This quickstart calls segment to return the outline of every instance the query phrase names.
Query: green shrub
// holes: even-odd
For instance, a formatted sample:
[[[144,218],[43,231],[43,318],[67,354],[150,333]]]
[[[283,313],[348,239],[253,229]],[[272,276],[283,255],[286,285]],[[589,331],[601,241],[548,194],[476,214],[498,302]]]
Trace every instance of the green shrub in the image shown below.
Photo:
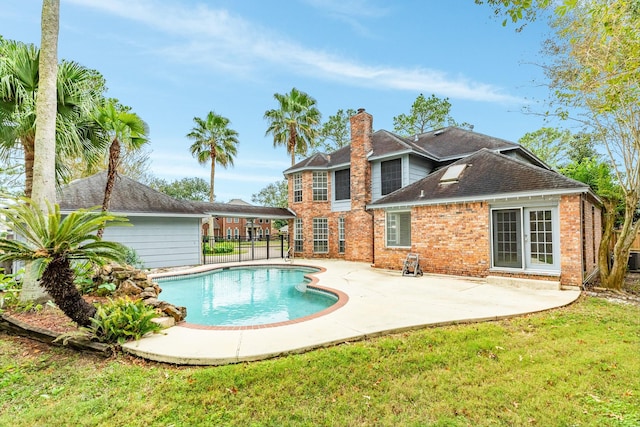
[[[32,301],[28,301],[24,302],[20,301],[20,293],[22,289],[22,283],[20,279],[24,273],[24,268],[13,274],[5,274],[0,272],[0,313],[5,308],[10,307],[14,310],[23,312],[36,311],[36,312],[40,311],[44,308],[42,304]]]
[[[129,340],[136,340],[149,333],[156,333],[161,330],[161,326],[153,321],[158,315],[154,309],[146,305],[140,300],[132,300],[128,298],[121,298],[113,300],[109,299],[107,303],[97,306],[97,311],[95,316],[91,319],[92,325],[86,329],[92,338],[101,342],[121,344]]]
[[[220,242],[215,245],[214,249],[214,253],[218,254],[225,253],[229,253],[233,252],[234,248],[233,243],[229,242]]]
[[[232,253],[234,250],[234,246],[232,242],[217,242],[212,249],[210,243],[203,243],[203,254],[219,254]]]
[[[133,248],[127,248],[127,252],[125,254],[125,262],[126,264],[134,267],[140,269],[144,269],[144,264],[142,260],[137,253]]]

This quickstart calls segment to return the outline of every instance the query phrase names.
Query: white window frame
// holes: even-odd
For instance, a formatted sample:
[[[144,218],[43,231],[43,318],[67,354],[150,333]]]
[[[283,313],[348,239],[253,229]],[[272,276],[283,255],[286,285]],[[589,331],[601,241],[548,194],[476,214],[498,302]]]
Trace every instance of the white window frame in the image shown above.
[[[561,269],[560,258],[560,225],[557,205],[541,204],[532,204],[534,205],[514,206],[495,206],[490,209],[490,242],[491,270],[497,270],[514,271],[533,272],[545,274],[559,274]],[[494,221],[494,211],[514,210],[518,211],[519,227],[519,234],[517,238],[520,254],[520,266],[496,266],[495,253],[495,248],[496,242],[494,236],[497,231]],[[532,233],[530,229],[531,224],[526,214],[532,211],[551,211],[551,242],[552,248],[551,253],[553,262],[549,264],[535,262],[531,256]]]
[[[345,219],[343,216],[339,216],[341,217],[338,217],[338,253],[344,253],[345,251],[346,244],[345,243]]]
[[[328,175],[326,171],[313,171],[312,176],[313,177],[312,184],[312,191],[313,201],[328,201]]]
[[[385,241],[386,247],[411,248],[411,210],[405,210],[403,211],[387,211],[385,215]],[[408,242],[402,242],[401,240],[403,236],[408,236]],[[404,217],[405,222],[402,221]]]
[[[313,218],[313,253],[328,253],[329,249],[329,233],[328,220],[325,216],[321,218]]]
[[[303,222],[301,218],[295,218],[294,221],[294,250],[296,252],[302,252],[304,248],[303,226]]]
[[[302,190],[303,192],[302,181],[302,175],[301,173],[297,173],[293,175],[293,199],[294,203],[302,202],[303,200],[303,195]]]

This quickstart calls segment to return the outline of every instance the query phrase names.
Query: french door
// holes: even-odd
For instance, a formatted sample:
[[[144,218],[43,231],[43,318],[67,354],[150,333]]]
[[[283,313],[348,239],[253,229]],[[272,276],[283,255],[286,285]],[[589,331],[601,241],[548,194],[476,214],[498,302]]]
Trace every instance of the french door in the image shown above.
[[[492,231],[493,263],[494,267],[500,267],[539,270],[559,270],[559,247],[557,211],[556,207],[526,207],[524,208],[496,209],[492,210]]]

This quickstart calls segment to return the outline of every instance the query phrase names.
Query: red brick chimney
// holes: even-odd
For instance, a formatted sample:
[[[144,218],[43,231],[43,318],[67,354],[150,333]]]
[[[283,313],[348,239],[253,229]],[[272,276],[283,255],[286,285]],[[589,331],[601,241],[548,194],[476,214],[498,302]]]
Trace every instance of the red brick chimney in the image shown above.
[[[372,150],[372,116],[361,107],[356,114],[350,118],[351,131],[350,162],[350,184],[351,210],[345,220],[345,230],[348,236],[345,251],[345,259],[354,261],[373,262],[373,215],[366,211],[366,205],[371,202],[371,168],[368,157]]]

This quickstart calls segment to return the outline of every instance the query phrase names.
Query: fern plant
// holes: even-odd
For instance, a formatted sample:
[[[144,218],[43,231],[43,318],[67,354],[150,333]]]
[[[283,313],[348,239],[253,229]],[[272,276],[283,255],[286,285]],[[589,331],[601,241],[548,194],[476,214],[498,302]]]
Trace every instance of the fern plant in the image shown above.
[[[101,342],[122,344],[127,341],[140,339],[146,334],[159,332],[162,328],[159,324],[152,320],[159,316],[152,307],[145,305],[143,301],[139,300],[132,300],[129,298],[120,298],[115,300],[109,299],[107,303],[97,306],[95,315],[91,320],[91,325],[84,328],[92,338]]]

